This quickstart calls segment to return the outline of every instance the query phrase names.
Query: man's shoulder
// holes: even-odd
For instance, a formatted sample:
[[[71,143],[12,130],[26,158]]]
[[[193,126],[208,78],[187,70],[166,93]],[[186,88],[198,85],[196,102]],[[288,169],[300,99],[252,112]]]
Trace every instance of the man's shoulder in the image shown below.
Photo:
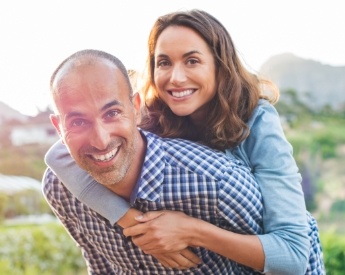
[[[45,187],[45,186],[53,184],[57,177],[56,176],[53,171],[52,171],[50,167],[47,167],[43,175],[42,182],[42,186]]]
[[[165,163],[171,166],[179,167],[198,173],[207,174],[211,176],[215,176],[223,174],[225,171],[229,171],[238,166],[243,166],[237,159],[226,155],[224,152],[212,149],[204,145],[194,142],[182,139],[174,138],[175,139],[166,138],[162,138],[147,132],[146,137],[148,141],[148,150],[152,150],[152,143],[155,147],[159,147],[159,154],[155,154],[155,156],[159,155],[164,158]]]
[[[44,173],[42,180],[42,190],[44,195],[50,194],[58,192],[58,190],[62,185],[61,183],[60,185],[60,181],[53,171],[52,172],[51,168],[47,167]]]
[[[171,156],[174,156],[180,158],[193,158],[197,155],[206,157],[207,158],[213,157],[217,157],[221,159],[230,159],[223,152],[211,148],[196,142],[178,138],[162,138],[154,134],[146,132],[146,137],[148,140],[148,144],[152,143],[156,146],[160,146],[163,151],[167,153]]]

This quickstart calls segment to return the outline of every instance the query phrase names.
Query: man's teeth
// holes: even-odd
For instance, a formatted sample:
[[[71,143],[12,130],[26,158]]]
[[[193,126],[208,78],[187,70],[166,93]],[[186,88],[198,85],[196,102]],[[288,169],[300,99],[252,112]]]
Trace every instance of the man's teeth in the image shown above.
[[[176,92],[172,91],[172,95],[173,97],[177,97],[179,98],[187,96],[193,93],[193,91],[191,88],[190,90],[186,90],[181,92]]]
[[[115,149],[110,152],[106,154],[102,155],[93,155],[93,158],[97,160],[98,161],[108,161],[113,158],[117,151],[117,149]]]

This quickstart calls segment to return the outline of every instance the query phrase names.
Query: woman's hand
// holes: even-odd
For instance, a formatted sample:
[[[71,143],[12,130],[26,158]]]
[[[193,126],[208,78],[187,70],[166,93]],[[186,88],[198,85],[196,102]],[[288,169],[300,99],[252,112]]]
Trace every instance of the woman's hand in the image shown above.
[[[171,211],[153,211],[138,215],[135,219],[140,224],[125,228],[123,231],[124,235],[132,238],[133,243],[142,249],[146,254],[150,254],[160,261],[164,266],[181,269],[193,267],[202,262],[200,258],[188,248],[190,242],[187,226],[188,222],[192,222],[196,220],[188,216],[181,212]]]
[[[141,223],[125,229],[123,232],[126,237],[132,237],[133,242],[142,249],[145,253],[150,254],[177,252],[188,247],[191,243],[189,238],[190,234],[188,226],[188,222],[195,219],[188,216],[181,212],[169,211],[163,210],[165,211],[153,211],[137,216],[136,220]]]

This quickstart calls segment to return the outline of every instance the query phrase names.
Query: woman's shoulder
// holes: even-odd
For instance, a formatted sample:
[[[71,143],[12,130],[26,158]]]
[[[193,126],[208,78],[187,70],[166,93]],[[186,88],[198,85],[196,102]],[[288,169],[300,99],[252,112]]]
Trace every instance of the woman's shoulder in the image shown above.
[[[260,99],[254,111],[255,112],[273,112],[277,113],[277,111],[273,104],[268,101],[269,100],[264,99]]]
[[[270,123],[275,123],[279,122],[280,123],[279,115],[276,109],[269,101],[264,99],[260,99],[256,107],[253,112],[251,117],[247,123],[249,127],[249,128],[256,127],[254,126],[265,124],[263,125],[268,125],[268,121]]]

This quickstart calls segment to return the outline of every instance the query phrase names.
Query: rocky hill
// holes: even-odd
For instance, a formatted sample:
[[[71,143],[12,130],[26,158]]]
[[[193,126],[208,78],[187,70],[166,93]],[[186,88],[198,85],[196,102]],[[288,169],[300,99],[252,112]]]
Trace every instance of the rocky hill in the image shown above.
[[[260,70],[260,73],[274,81],[277,84],[281,91],[288,89],[292,89],[297,92],[301,100],[313,109],[319,109],[326,105],[330,105],[336,110],[343,110],[345,105],[345,66],[337,67],[328,65],[312,60],[303,59],[291,54],[287,53],[271,57],[268,61],[264,63]]]

